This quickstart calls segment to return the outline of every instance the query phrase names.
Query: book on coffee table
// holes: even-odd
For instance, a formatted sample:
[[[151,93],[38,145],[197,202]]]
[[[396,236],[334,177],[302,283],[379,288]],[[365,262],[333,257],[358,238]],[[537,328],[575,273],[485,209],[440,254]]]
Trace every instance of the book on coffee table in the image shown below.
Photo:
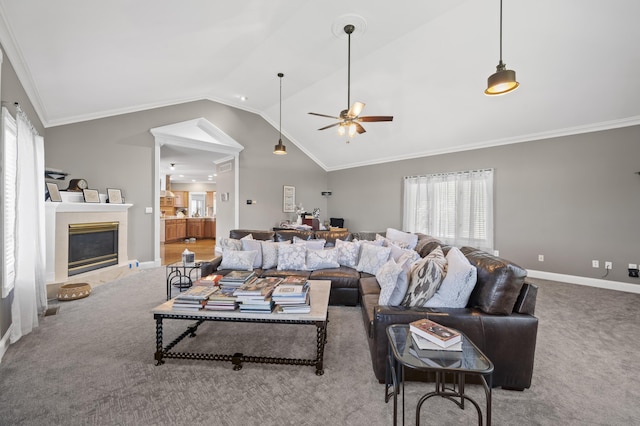
[[[458,332],[428,319],[420,319],[409,324],[410,328],[410,331],[442,347],[449,347],[461,341],[461,334]]]
[[[412,338],[416,350],[428,350],[432,351],[436,350],[441,351],[445,351],[462,352],[462,343],[461,341],[450,346],[444,347],[420,336],[415,333],[411,332],[410,334]]]

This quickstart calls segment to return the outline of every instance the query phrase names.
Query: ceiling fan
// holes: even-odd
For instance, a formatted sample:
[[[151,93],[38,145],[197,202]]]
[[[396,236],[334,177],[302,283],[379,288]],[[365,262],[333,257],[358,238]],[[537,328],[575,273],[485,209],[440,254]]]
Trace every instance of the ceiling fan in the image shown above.
[[[338,132],[341,136],[347,133],[349,137],[353,138],[356,134],[362,134],[366,131],[360,122],[373,122],[392,121],[394,116],[360,116],[364,108],[365,104],[357,101],[350,106],[350,67],[351,35],[355,29],[355,25],[348,24],[343,28],[348,37],[348,90],[347,109],[341,111],[339,117],[311,112],[308,114],[339,120],[338,122],[318,129],[323,130],[338,126]]]

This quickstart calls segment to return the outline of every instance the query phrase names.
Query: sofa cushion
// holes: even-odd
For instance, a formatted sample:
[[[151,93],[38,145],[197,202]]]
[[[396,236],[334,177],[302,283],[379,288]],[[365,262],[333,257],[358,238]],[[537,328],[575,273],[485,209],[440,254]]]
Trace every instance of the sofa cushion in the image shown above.
[[[390,254],[390,248],[379,246],[372,244],[366,244],[361,244],[359,260],[356,269],[357,271],[370,273],[375,275],[382,265],[388,261]]]
[[[277,270],[305,270],[306,254],[306,248],[304,244],[283,244],[278,249],[278,261]]]
[[[515,264],[475,248],[462,246],[461,251],[465,256],[477,269],[477,282],[468,302],[468,307],[475,307],[488,314],[496,314],[507,315],[511,313],[523,285],[527,274],[526,270]]]
[[[352,237],[348,230],[319,230],[315,232],[315,238],[320,239],[325,239],[326,243],[325,247],[334,247],[337,239],[344,241],[350,241]]]
[[[390,260],[380,268],[376,274],[376,278],[380,286],[380,291],[378,304],[383,305],[398,306],[403,300],[408,288],[408,275],[401,266],[397,264],[393,259],[388,259]]]
[[[418,241],[418,235],[416,234],[405,232],[392,228],[387,228],[386,233],[386,237],[387,239],[400,244],[397,244],[404,248],[414,249]]]
[[[335,268],[339,268],[340,266],[337,261],[337,250],[334,248],[323,250],[325,249],[314,250],[307,247],[306,254],[306,268],[309,270],[313,270]]]
[[[257,254],[257,252],[253,250],[249,251],[241,251],[225,249],[224,248],[222,260],[220,265],[220,269],[243,270],[254,270],[254,260]]]
[[[446,259],[440,247],[436,247],[429,255],[413,264],[411,270],[409,288],[402,303],[403,306],[410,307],[423,306],[437,291],[446,273]]]
[[[446,256],[447,262],[447,269],[446,274],[440,286],[437,291],[423,306],[428,307],[462,308],[467,306],[469,298],[475,286],[477,277],[477,270],[467,259],[461,251],[457,247],[452,247],[448,252]]]
[[[262,268],[267,269],[276,268],[278,263],[278,246],[285,244],[290,244],[290,241],[278,243],[269,241],[261,241],[262,257]]]
[[[356,268],[359,260],[360,244],[359,242],[351,242],[343,241],[337,238],[335,248],[337,251],[337,260],[340,265],[353,268]]]
[[[442,244],[441,241],[433,237],[424,237],[418,241],[416,246],[414,250],[422,257],[426,256],[438,246]]]
[[[244,251],[255,251],[256,255],[254,259],[253,268],[261,268],[263,263],[262,246],[261,241],[252,239],[241,239],[242,249]]]
[[[278,242],[289,241],[293,241],[293,238],[296,237],[305,240],[313,239],[315,234],[312,230],[308,231],[300,230],[279,230],[275,232],[275,241]]]
[[[229,237],[235,239],[240,239],[248,235],[251,235],[253,239],[261,240],[274,241],[274,237],[275,233],[272,231],[257,230],[239,229],[235,229],[230,231]]]

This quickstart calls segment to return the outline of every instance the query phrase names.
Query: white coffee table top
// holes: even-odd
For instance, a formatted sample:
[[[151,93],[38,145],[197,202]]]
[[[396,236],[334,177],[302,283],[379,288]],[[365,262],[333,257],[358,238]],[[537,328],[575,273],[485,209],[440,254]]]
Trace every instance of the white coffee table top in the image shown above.
[[[173,299],[170,300],[156,307],[152,311],[153,314],[160,314],[183,315],[192,317],[215,318],[247,318],[267,320],[300,321],[326,321],[328,304],[331,285],[331,281],[327,280],[309,280],[311,312],[306,314],[294,313],[285,314],[281,313],[256,313],[242,312],[238,309],[231,311],[224,311],[200,310],[194,311],[179,309],[173,310]]]

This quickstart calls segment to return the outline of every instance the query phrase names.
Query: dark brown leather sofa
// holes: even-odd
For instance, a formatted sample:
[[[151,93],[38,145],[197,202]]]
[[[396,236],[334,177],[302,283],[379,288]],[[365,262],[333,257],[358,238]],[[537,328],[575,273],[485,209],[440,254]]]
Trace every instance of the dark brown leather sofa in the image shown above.
[[[493,386],[500,386],[507,389],[522,390],[531,387],[538,323],[538,319],[534,316],[537,291],[537,286],[525,282],[526,270],[511,262],[470,247],[464,247],[460,250],[477,269],[477,282],[466,308],[412,308],[378,305],[380,287],[375,276],[346,267],[313,271],[301,271],[255,270],[259,276],[276,276],[299,275],[314,279],[331,280],[330,305],[361,305],[364,325],[368,340],[374,373],[380,382],[384,382],[388,347],[386,328],[392,324],[405,324],[421,318],[429,318],[444,325],[460,330],[476,344],[494,363]],[[374,240],[376,233],[350,233],[346,231],[311,231],[283,230],[271,231],[238,229],[230,231],[230,238],[239,239],[251,233],[254,239],[277,241],[292,240],[294,236],[304,239],[325,238],[328,247],[334,244],[336,239],[347,240],[357,239],[364,240]],[[419,245],[417,249],[422,257],[426,256],[437,242]],[[409,371],[407,379],[422,380],[429,377],[412,375]],[[212,267],[214,271],[220,263],[219,258]],[[219,270],[222,275],[229,271]],[[449,247],[442,245],[444,252]]]

